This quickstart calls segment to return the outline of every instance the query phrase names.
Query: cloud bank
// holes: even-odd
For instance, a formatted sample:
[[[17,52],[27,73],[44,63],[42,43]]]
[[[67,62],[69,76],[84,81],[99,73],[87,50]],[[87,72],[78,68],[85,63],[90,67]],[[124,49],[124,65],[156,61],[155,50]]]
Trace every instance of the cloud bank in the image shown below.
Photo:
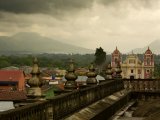
[[[148,44],[152,41],[160,38],[159,32],[160,30],[160,2],[157,0],[93,0],[0,0],[0,35],[11,35],[15,34],[19,32],[35,32],[40,34],[40,35],[56,39],[57,40],[68,43],[73,44],[92,49],[97,49],[95,48],[101,46],[107,51],[113,51],[117,45],[121,51],[124,52],[130,51],[132,49],[138,47],[142,47]]]

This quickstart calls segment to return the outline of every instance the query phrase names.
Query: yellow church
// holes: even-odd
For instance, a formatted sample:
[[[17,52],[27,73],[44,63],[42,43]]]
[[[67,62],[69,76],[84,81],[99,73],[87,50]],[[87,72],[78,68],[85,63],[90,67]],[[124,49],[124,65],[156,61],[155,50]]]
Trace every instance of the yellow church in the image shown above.
[[[117,66],[117,62],[120,62],[122,71],[122,78],[131,79],[142,79],[153,78],[154,66],[154,56],[152,52],[148,46],[148,48],[145,52],[144,54],[143,61],[140,60],[136,54],[132,53],[128,55],[124,61],[122,61],[122,55],[118,49],[117,50],[117,46],[116,48],[112,54],[111,63],[112,69],[115,70]]]

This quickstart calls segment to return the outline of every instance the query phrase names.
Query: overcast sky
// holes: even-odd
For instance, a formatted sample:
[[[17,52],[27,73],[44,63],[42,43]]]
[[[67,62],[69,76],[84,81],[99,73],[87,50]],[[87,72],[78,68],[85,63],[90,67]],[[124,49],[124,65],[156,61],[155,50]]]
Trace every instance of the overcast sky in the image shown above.
[[[15,34],[19,32],[34,32],[38,33],[43,36],[49,37],[63,42],[91,49],[95,49],[100,46],[106,51],[113,51],[117,45],[121,52],[128,52],[134,48],[143,47],[155,40],[160,39],[160,0],[0,0],[0,36],[9,36]]]

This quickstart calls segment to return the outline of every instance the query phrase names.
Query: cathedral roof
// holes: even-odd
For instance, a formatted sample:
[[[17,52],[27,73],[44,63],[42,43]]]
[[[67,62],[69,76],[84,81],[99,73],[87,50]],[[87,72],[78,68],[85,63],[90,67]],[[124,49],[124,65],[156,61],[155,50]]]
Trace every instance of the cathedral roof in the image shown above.
[[[152,54],[152,52],[149,47],[148,48],[145,53],[146,54]]]
[[[132,51],[132,54],[127,55],[127,56],[123,63],[126,64],[127,64],[127,61],[131,59],[137,61],[139,63],[137,64],[142,64],[142,62],[135,53],[134,55]]]

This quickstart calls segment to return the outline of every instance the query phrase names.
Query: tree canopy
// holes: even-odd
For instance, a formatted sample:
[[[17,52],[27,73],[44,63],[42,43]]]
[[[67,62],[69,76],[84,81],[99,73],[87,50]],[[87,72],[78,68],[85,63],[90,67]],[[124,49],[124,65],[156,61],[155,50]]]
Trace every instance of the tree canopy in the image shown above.
[[[96,48],[95,57],[95,64],[99,66],[103,64],[104,62],[105,64],[106,58],[106,52],[100,47],[101,48]]]

